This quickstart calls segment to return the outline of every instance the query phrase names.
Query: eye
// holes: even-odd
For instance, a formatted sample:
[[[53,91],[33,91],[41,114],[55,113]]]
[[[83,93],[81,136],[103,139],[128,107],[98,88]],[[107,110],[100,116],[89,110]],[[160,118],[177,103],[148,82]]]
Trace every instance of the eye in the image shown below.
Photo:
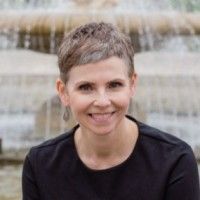
[[[79,86],[78,89],[82,91],[91,91],[93,89],[91,85],[89,84],[83,84]]]
[[[120,82],[110,82],[109,84],[109,88],[114,88],[112,89],[122,87],[124,85]]]

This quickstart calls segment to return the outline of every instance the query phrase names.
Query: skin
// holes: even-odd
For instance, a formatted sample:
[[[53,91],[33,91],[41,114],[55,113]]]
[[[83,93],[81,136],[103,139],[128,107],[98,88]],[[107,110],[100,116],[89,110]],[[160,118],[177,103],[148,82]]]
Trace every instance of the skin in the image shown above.
[[[80,158],[84,164],[93,169],[106,169],[117,165],[126,160],[133,150],[138,136],[138,130],[136,124],[125,117],[131,98],[135,94],[135,89],[137,76],[134,73],[130,78],[128,75],[128,69],[123,60],[117,57],[112,57],[102,61],[73,67],[69,73],[69,79],[65,85],[59,78],[56,83],[57,90],[61,100],[65,106],[69,106],[75,119],[76,119],[80,126],[75,133],[75,144]]]

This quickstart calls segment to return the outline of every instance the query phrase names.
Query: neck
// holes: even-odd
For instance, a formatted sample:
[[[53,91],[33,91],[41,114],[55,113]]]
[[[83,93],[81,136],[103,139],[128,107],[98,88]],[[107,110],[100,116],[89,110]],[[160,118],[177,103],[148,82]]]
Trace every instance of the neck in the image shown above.
[[[118,127],[117,131],[104,136],[99,136],[95,135],[95,134],[82,132],[81,126],[78,130],[75,135],[75,141],[77,150],[79,155],[82,160],[86,159],[101,160],[109,160],[112,158],[127,158],[130,154],[132,151],[134,147],[134,145],[137,139],[138,133],[137,127],[135,123],[125,118]]]

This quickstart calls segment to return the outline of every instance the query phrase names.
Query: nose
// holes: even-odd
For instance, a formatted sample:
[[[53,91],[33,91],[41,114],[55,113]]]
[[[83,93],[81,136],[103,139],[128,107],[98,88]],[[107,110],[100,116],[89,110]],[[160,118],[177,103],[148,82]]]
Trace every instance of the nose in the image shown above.
[[[104,92],[99,92],[96,96],[94,101],[94,105],[100,107],[106,107],[110,105],[111,103],[108,93],[107,95],[106,92],[102,91]]]

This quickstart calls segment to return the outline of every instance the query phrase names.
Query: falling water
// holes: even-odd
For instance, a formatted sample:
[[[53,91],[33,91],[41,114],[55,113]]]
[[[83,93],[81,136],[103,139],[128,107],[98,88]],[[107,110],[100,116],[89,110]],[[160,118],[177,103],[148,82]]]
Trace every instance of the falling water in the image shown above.
[[[91,21],[95,21],[98,14],[102,14],[105,20],[118,25],[117,17],[121,15],[120,22],[123,26],[123,31],[129,34],[131,33],[130,24],[138,23],[131,20],[128,16],[133,14],[138,15],[144,26],[139,27],[137,38],[133,38],[136,49],[138,41],[139,47],[135,56],[135,68],[139,76],[136,94],[131,105],[130,112],[139,119],[149,124],[180,137],[189,143],[195,151],[198,158],[200,157],[200,97],[198,93],[200,86],[200,66],[199,62],[200,52],[200,36],[186,18],[176,18],[176,13],[199,13],[200,9],[199,0],[190,0],[186,1],[178,0],[101,0],[97,1],[91,0],[0,0],[0,114],[0,138],[3,138],[3,150],[12,149],[17,150],[35,145],[44,140],[63,132],[71,126],[73,122],[68,122],[68,127],[63,119],[65,109],[60,103],[55,90],[55,81],[58,75],[56,52],[59,39],[56,31],[57,25],[54,16],[61,13],[66,13],[68,17],[65,17],[63,35],[67,34],[78,20],[72,20],[75,15],[79,20],[87,15]],[[0,168],[0,174],[2,190],[0,190],[0,199],[20,199],[21,171],[22,166],[16,167],[5,166]],[[169,19],[173,28],[173,33],[161,34],[153,29],[146,18],[151,18],[157,21],[156,15],[157,13]],[[44,36],[37,33],[32,34],[35,24],[34,17],[43,15],[44,13],[50,16],[50,32]],[[31,14],[30,23],[25,23],[25,32],[21,34],[20,23],[24,23]],[[41,17],[37,23],[47,26],[44,22],[49,20]],[[181,34],[181,24],[190,34]],[[11,16],[15,23],[10,27],[11,21],[6,19]],[[19,21],[13,19],[20,16],[24,17]],[[40,52],[32,51],[33,49]]]
[[[197,92],[200,85],[199,77],[200,77],[198,60],[200,48],[200,37],[196,33],[193,27],[183,18],[177,24],[175,19],[177,12],[189,12],[198,13],[199,2],[194,0],[184,4],[174,0],[143,0],[139,1],[133,0],[119,1],[121,0],[105,1],[87,1],[87,4],[79,0],[53,0],[49,1],[45,0],[38,1],[34,0],[0,0],[0,10],[14,16],[47,13],[52,15],[50,18],[51,30],[48,37],[45,38],[41,35],[35,35],[31,33],[34,28],[34,23],[26,24],[24,37],[20,35],[19,23],[16,23],[11,32],[9,26],[1,26],[6,20],[0,23],[0,53],[4,57],[0,64],[1,69],[0,78],[1,83],[0,88],[1,95],[0,102],[0,137],[4,137],[4,148],[19,148],[26,143],[27,147],[33,144],[29,141],[38,142],[36,139],[46,139],[57,133],[62,132],[66,129],[66,123],[61,119],[64,111],[62,106],[59,107],[60,111],[54,109],[55,106],[52,100],[56,94],[54,83],[58,74],[55,54],[57,46],[56,20],[53,16],[60,13],[68,13],[70,17],[64,20],[64,35],[74,26],[71,21],[74,16],[78,16],[83,17],[85,13],[90,16],[90,20],[96,20],[97,15],[103,13],[105,19],[117,25],[116,16],[122,15],[121,20],[124,26],[124,30],[128,35],[131,31],[129,26],[132,19],[126,17],[130,14],[137,14],[143,19],[150,15],[162,12],[173,21],[174,34],[163,35],[154,31],[150,25],[145,20],[142,28],[138,29],[138,39],[140,48],[136,54],[136,69],[139,75],[138,91],[135,98],[139,105],[145,113],[145,117],[141,119],[152,125],[162,129],[183,138],[187,141],[194,147],[200,144],[199,127],[197,122],[200,121],[200,98]],[[186,35],[181,35],[179,25],[184,25],[185,29],[190,32]],[[37,53],[38,57],[29,49],[36,49],[41,52],[49,53],[49,55]],[[55,112],[58,112],[58,120],[53,124]],[[58,125],[57,129],[51,128]],[[39,63],[34,63],[37,59]],[[37,127],[41,127],[40,131]],[[35,67],[38,65],[42,67]]]

